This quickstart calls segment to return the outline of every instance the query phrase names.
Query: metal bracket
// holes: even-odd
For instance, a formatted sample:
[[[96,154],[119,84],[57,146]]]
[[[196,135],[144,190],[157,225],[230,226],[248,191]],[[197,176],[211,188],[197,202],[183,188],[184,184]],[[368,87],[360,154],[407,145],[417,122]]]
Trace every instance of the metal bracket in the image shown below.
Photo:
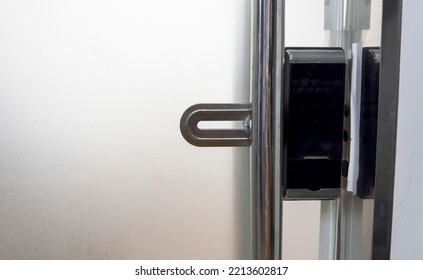
[[[242,146],[247,147],[251,145],[251,124],[250,126],[252,111],[251,104],[198,104],[190,107],[185,111],[181,118],[180,125],[181,132],[186,141],[195,146],[204,147],[231,147]],[[243,129],[200,129],[197,124],[201,121],[243,121]]]

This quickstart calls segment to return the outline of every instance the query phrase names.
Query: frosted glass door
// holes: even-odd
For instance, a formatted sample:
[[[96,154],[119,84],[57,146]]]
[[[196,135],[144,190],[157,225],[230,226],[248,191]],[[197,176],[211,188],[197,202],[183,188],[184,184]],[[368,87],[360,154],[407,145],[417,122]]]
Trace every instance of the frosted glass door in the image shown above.
[[[40,0],[1,1],[0,9],[0,259],[225,259],[250,257],[249,192],[249,148],[197,148],[187,143],[180,134],[179,122],[183,111],[194,103],[249,103],[250,25],[250,0],[197,0],[117,1],[83,0],[64,1]]]

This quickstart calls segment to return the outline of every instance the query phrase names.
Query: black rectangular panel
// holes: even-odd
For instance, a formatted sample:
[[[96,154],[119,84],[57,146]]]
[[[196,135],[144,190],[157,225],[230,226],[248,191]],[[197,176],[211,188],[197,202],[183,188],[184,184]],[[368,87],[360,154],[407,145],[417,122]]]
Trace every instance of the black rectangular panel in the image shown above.
[[[345,73],[346,67],[344,51],[338,48],[318,48],[314,49],[296,48],[286,48],[285,53],[283,106],[283,154],[282,171],[284,194],[288,199],[326,199],[335,198],[339,192],[341,181],[344,106],[345,94]]]

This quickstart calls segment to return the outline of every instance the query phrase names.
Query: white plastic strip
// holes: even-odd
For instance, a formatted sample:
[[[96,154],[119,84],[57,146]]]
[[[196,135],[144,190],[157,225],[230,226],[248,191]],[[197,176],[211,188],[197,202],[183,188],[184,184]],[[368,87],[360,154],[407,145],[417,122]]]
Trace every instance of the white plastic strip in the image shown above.
[[[350,118],[351,122],[350,131],[350,151],[349,166],[347,182],[347,191],[352,192],[356,195],[357,187],[357,181],[359,169],[359,145],[360,122],[361,100],[362,66],[362,43],[356,43],[352,45],[352,67],[350,106]]]

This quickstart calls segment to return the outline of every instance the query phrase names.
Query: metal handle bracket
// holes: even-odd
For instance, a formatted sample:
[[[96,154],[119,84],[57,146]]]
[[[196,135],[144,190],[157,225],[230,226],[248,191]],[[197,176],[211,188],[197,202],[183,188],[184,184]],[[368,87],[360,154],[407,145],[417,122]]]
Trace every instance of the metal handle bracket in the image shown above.
[[[188,108],[181,117],[180,128],[182,134],[186,141],[195,146],[204,147],[231,147],[242,146],[247,147],[251,145],[250,123],[252,111],[251,104],[197,104]],[[200,121],[242,121],[244,129],[201,129],[197,126]]]

